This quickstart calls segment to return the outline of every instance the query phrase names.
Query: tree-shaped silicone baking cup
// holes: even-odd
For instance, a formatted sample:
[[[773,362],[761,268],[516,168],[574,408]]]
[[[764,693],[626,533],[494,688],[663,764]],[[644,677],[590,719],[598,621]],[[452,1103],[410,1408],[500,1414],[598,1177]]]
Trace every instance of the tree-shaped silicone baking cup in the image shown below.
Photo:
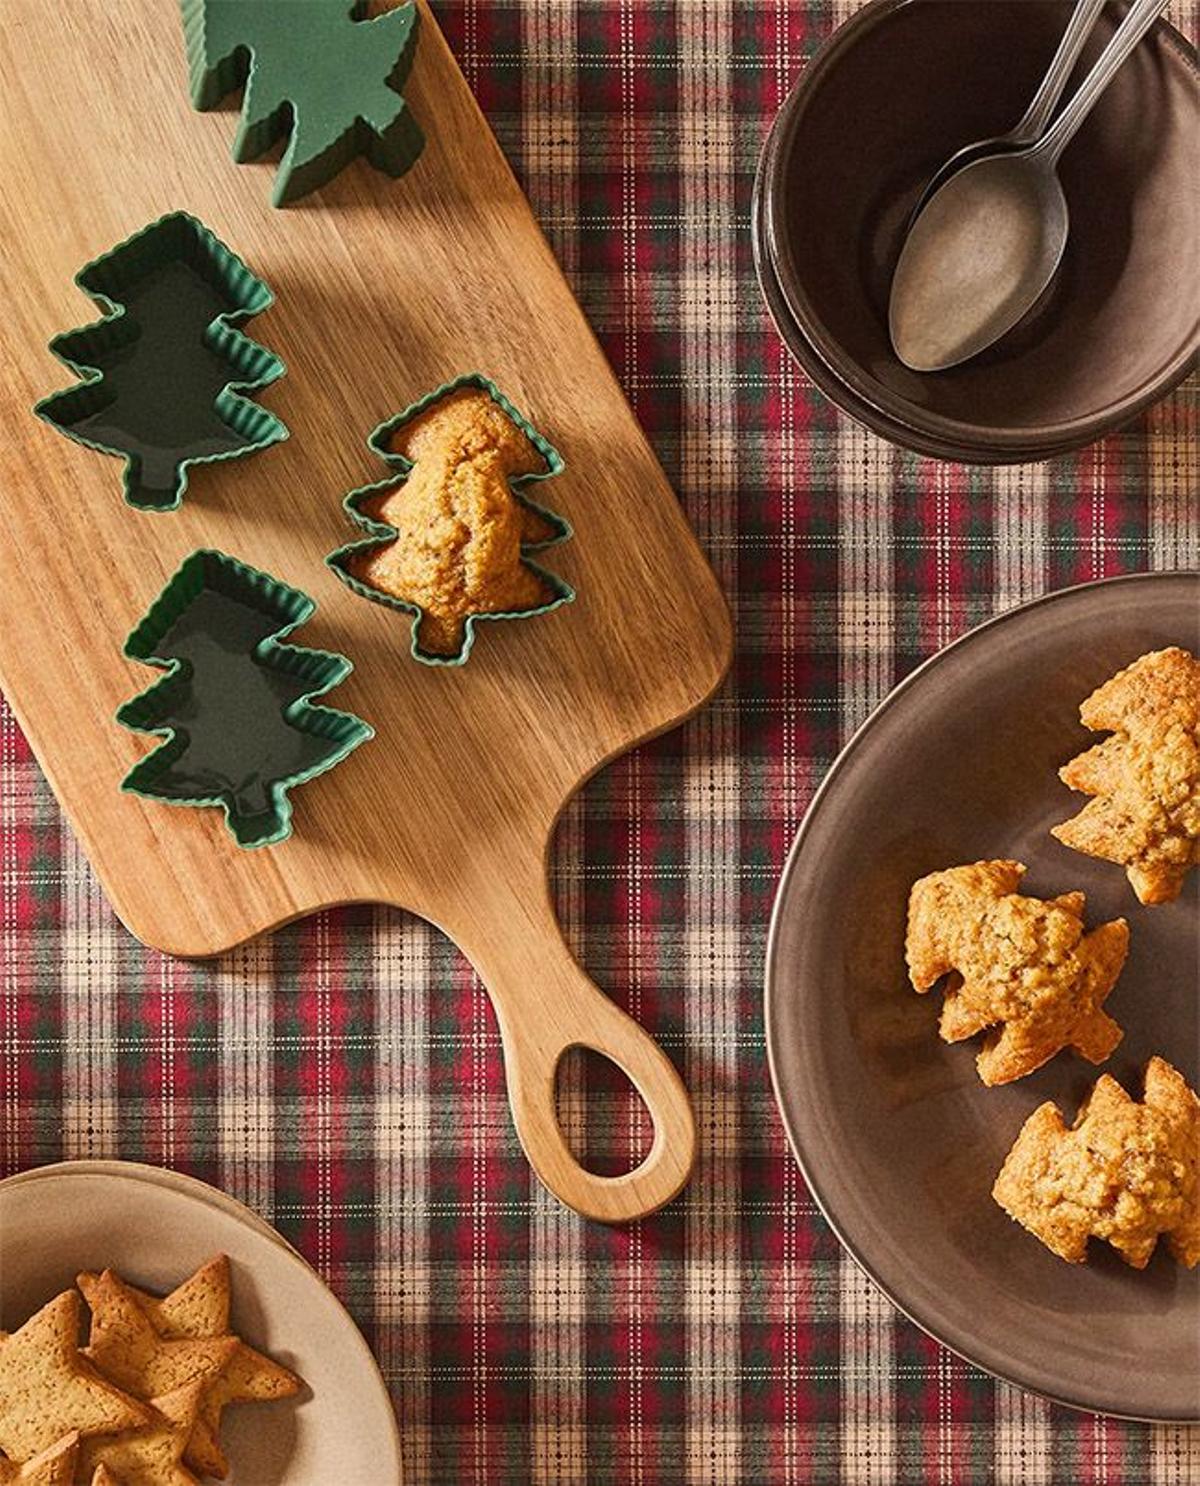
[[[353,665],[343,655],[282,643],[317,607],[308,595],[219,551],[201,549],[189,555],[125,643],[126,656],[167,672],[166,676],[119,708],[116,719],[130,730],[158,735],[165,740],[131,769],[121,784],[127,792],[177,805],[221,807],[238,846],[255,847],[279,843],[292,834],[291,790],[335,766],[374,734],[370,725],[352,714],[313,704],[348,675]]]
[[[79,287],[102,307],[105,318],[56,336],[49,349],[83,381],[41,399],[33,411],[80,445],[125,459],[123,486],[126,502],[141,510],[172,511],[182,503],[190,467],[249,455],[289,436],[281,420],[248,397],[284,375],[283,360],[242,333],[238,326],[274,303],[270,289],[198,219],[181,212],[164,216],[85,266],[75,278]]]
[[[275,178],[271,201],[280,207],[324,185],[360,153],[382,172],[397,178],[414,165],[424,140],[401,93],[414,59],[419,16],[415,0],[371,18],[361,0],[180,0],[194,108],[211,110],[231,93],[244,88],[240,124],[232,148],[238,164],[257,159],[282,138],[288,139]]]
[[[564,460],[488,378],[473,372],[441,386],[373,430],[367,446],[397,473],[384,480],[353,491],[343,499],[344,510],[369,536],[338,548],[326,558],[327,565],[354,593],[412,617],[411,655],[429,666],[459,666],[468,661],[480,623],[534,618],[574,600],[575,592],[567,583],[531,560],[531,555],[571,538],[572,528],[561,516],[529,499],[528,487],[562,473]],[[477,507],[519,523],[519,550],[512,544],[499,553],[502,565],[488,569],[501,593],[532,593],[528,602],[473,609],[454,616],[450,630],[444,615],[412,596],[381,585],[372,571],[381,555],[399,543],[420,544],[423,560],[437,561],[440,546],[427,535],[434,528],[446,528],[447,582],[454,586],[454,565],[483,559],[476,533],[462,533],[462,511],[435,511],[414,504],[398,526],[395,506],[412,490],[414,503],[445,494],[450,501],[466,480]],[[539,467],[515,469],[498,455],[462,466],[463,448],[454,441],[408,452],[410,435],[471,391],[484,394],[510,423],[519,450],[533,457]]]

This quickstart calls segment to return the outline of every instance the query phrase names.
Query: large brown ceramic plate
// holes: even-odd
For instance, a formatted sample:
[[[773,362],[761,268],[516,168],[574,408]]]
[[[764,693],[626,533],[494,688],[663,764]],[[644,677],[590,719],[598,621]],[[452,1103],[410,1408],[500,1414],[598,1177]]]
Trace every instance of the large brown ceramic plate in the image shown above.
[[[1078,704],[1098,683],[1145,651],[1177,643],[1200,653],[1200,574],[1162,574],[1109,580],[1049,596],[986,623],[941,653],[899,686],[847,746],[815,797],[789,858],[777,899],[767,955],[766,1019],[773,1080],[790,1140],[813,1195],[850,1253],[901,1309],[938,1340],[998,1376],[1073,1406],[1142,1419],[1200,1420],[1200,1269],[1187,1274],[1160,1247],[1145,1272],[1127,1269],[1108,1246],[1093,1241],[1088,1267],[1067,1266],[1011,1221],[990,1197],[991,1183],[1024,1119],[1043,1099],[1056,1099],[1069,1120],[1099,1070],[1068,1052],[1014,1085],[987,1089],[977,1080],[972,1045],[948,1046],[937,1037],[938,993],[919,997],[907,987],[903,947],[907,892],[914,879],[931,870],[988,857],[1014,857],[1029,864],[1027,890],[1042,896],[1084,888],[1090,923],[1124,914],[1131,926],[1130,958],[1108,1004],[1126,1036],[1106,1068],[1140,1096],[1140,1069],[1154,1052],[1168,1057],[1195,1086],[1200,1069],[1199,873],[1193,873],[1179,901],[1152,909],[1138,905],[1120,869],[1070,851],[1048,834],[1082,802],[1056,779],[1056,768],[1095,739],[1078,724]]]

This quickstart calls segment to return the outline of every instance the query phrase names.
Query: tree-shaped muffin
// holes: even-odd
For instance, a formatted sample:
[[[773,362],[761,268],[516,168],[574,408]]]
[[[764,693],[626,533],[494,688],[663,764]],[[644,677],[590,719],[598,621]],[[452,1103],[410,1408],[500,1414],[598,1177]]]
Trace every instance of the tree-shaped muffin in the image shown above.
[[[343,680],[353,667],[344,656],[282,643],[316,608],[309,596],[220,552],[201,550],[188,557],[125,644],[125,654],[169,673],[122,707],[116,717],[130,730],[160,734],[165,741],[130,770],[121,787],[131,792],[177,804],[221,806],[238,845],[249,847],[277,843],[291,833],[290,789],[331,768],[374,733],[368,724],[351,714],[313,705],[313,701]]]
[[[270,289],[202,223],[184,212],[161,218],[83,268],[76,283],[104,309],[105,319],[56,336],[49,349],[84,380],[43,399],[33,411],[81,445],[125,458],[124,490],[128,503],[143,510],[175,510],[187,489],[189,465],[246,455],[288,437],[283,422],[242,394],[262,389],[284,373],[284,362],[236,328],[274,302]]]
[[[1155,1055],[1146,1067],[1144,1100],[1136,1101],[1111,1077],[1102,1074],[1080,1108],[1073,1126],[1068,1129],[1056,1104],[1049,1100],[1029,1115],[994,1184],[992,1196],[1006,1211],[1064,1261],[1086,1263],[1088,1239],[1095,1236],[1111,1244],[1126,1263],[1139,1270],[1147,1265],[1161,1235],[1177,1262],[1190,1269],[1200,1262],[1200,1102],[1181,1074],[1164,1059]]]
[[[1110,731],[1110,736],[1070,761],[1059,772],[1066,785],[1094,797],[1075,817],[1052,828],[1052,835],[1073,849],[1123,865],[1138,899],[1142,904],[1162,904],[1178,898],[1188,872],[1200,861],[1200,662],[1183,648],[1171,647],[1142,655],[1095,690],[1080,706],[1082,724],[1093,731]]]
[[[272,199],[278,207],[323,185],[359,153],[364,154],[376,168],[394,177],[403,174],[418,158],[424,141],[400,91],[412,66],[419,20],[416,3],[405,3],[370,18],[363,0],[192,0],[181,0],[193,103],[198,110],[213,109],[231,92],[244,85],[241,121],[232,151],[238,163],[257,159],[282,137],[288,140],[276,175]]]
[[[910,893],[906,953],[913,988],[924,994],[945,976],[947,984],[938,1028],[942,1039],[952,1043],[986,1032],[976,1063],[981,1080],[990,1086],[1026,1076],[1069,1045],[1092,1062],[1104,1062],[1122,1038],[1121,1027],[1102,1009],[1127,957],[1129,934],[1125,920],[1117,919],[1084,931],[1085,894],[1074,891],[1046,901],[1018,892],[1026,867],[1015,861],[993,859],[928,874],[915,883]]]
[[[557,473],[563,466],[557,454],[485,378],[471,377],[449,385],[374,431],[370,446],[405,473],[401,477],[351,493],[345,507],[373,535],[330,554],[329,564],[359,594],[415,614],[413,655],[428,662],[446,664],[464,660],[470,651],[477,619],[519,618],[544,613],[574,596],[565,584],[530,561],[529,553],[565,539],[571,532],[561,518],[529,501],[519,490],[526,482]]]

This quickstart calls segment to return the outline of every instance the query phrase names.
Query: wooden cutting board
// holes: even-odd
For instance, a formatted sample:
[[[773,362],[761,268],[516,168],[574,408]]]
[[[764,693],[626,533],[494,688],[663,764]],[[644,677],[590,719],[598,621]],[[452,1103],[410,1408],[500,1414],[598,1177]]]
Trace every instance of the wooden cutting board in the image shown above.
[[[680,1080],[655,1043],[592,986],[564,943],[548,893],[545,853],[564,803],[604,762],[697,709],[719,684],[730,658],[730,619],[715,580],[427,6],[408,96],[428,142],[410,175],[394,182],[359,160],[323,190],[282,211],[268,204],[274,163],[237,166],[229,159],[237,112],[192,112],[177,7],[134,0],[67,6],[9,0],[0,34],[0,227],[9,300],[0,333],[4,427],[0,521],[7,559],[0,589],[0,683],[123,922],[144,942],[176,955],[207,956],[330,904],[371,900],[402,906],[436,923],[467,953],[491,991],[500,1024],[516,1128],[539,1177],[566,1202],[589,1216],[624,1220],[655,1209],[684,1184],[693,1156],[692,1118]],[[320,609],[296,640],[346,653],[357,669],[328,699],[373,723],[377,737],[296,795],[295,835],[281,846],[246,852],[233,845],[216,810],[177,809],[119,792],[119,780],[148,744],[114,724],[115,708],[154,677],[121,657],[124,637],[186,554],[200,546],[220,548],[311,593]],[[261,397],[290,427],[290,441],[243,460],[196,469],[180,512],[141,514],[121,502],[120,462],[75,445],[29,413],[34,400],[70,379],[45,349],[53,334],[95,318],[95,308],[72,284],[79,267],[159,215],[182,208],[199,216],[273,287],[278,302],[247,329],[286,360],[289,374]],[[345,491],[386,474],[363,443],[375,424],[442,382],[467,371],[486,372],[562,453],[568,468],[538,493],[574,525],[574,539],[547,554],[547,563],[578,591],[576,602],[538,620],[486,626],[466,667],[439,671],[412,661],[407,619],[349,593],[322,564],[327,553],[354,535],[339,506]],[[614,1179],[586,1173],[565,1145],[554,1114],[554,1072],[569,1045],[593,1046],[624,1067],[655,1117],[655,1143],[641,1168]]]

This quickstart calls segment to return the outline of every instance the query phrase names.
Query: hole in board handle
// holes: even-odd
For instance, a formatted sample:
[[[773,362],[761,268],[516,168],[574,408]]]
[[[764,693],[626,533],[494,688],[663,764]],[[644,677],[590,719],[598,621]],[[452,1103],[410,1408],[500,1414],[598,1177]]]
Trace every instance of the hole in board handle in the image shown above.
[[[580,1165],[595,1176],[621,1176],[643,1164],[651,1148],[654,1131],[649,1111],[626,1074],[611,1058],[590,1048],[578,1045],[564,1049],[555,1071],[555,1108],[562,1135]]]

